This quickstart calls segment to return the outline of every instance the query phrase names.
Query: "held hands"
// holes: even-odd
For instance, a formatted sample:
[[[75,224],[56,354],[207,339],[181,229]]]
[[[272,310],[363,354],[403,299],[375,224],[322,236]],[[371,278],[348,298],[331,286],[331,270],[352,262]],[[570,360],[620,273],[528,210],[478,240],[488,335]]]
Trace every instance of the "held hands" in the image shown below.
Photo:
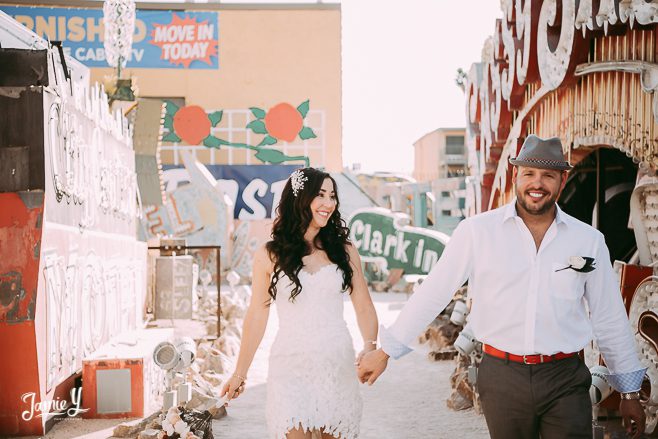
[[[632,438],[635,439],[641,438],[645,430],[645,413],[640,401],[636,399],[630,400],[622,400],[620,404],[620,413],[622,417],[624,426],[626,427],[626,431],[629,435],[633,434]],[[631,423],[632,420],[634,424]]]
[[[381,348],[373,351],[360,353],[356,363],[359,380],[362,383],[366,383],[371,386],[383,372],[386,368],[389,357]]]
[[[364,347],[358,354],[356,358],[355,365],[356,366],[358,366],[361,360],[366,353],[374,351],[376,348],[376,342],[366,342],[365,346]]]
[[[233,374],[223,385],[220,392],[220,398],[226,396],[226,401],[225,406],[228,406],[228,401],[237,398],[240,394],[244,392],[246,378],[241,376],[237,374]]]

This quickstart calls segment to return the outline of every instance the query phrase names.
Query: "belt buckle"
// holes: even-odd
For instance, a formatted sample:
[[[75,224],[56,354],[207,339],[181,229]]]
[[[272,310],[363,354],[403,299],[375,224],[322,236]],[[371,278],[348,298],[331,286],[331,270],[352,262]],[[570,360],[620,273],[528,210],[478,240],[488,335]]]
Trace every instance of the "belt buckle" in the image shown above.
[[[543,363],[543,356],[541,355],[534,354],[532,355],[523,355],[523,363],[527,365],[531,365]],[[539,359],[538,361],[534,358],[532,357],[538,357]]]

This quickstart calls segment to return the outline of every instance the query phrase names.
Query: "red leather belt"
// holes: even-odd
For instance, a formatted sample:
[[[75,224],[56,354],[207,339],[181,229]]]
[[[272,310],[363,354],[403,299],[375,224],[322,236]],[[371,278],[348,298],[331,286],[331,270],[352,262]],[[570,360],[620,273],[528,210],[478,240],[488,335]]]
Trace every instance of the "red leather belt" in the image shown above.
[[[568,353],[559,352],[552,355],[535,354],[529,355],[518,355],[499,350],[489,345],[484,344],[483,349],[485,353],[494,357],[502,359],[507,359],[514,362],[533,365],[534,364],[540,364],[572,357],[578,355],[578,352]]]

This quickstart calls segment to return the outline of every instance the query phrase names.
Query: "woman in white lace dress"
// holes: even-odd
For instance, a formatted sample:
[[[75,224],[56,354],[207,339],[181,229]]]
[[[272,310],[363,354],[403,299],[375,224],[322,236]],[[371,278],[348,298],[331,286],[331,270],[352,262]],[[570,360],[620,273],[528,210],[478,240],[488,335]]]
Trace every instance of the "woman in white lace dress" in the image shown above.
[[[266,412],[270,439],[309,439],[313,437],[350,439],[358,437],[362,409],[352,340],[343,317],[343,296],[348,293],[355,309],[359,328],[364,341],[364,352],[375,349],[377,334],[377,317],[365,281],[358,252],[349,242],[349,232],[340,216],[336,183],[329,174],[312,168],[304,168],[293,173],[284,188],[273,227],[272,240],[254,254],[252,296],[244,322],[241,345],[235,372],[223,386],[221,395],[228,394],[235,398],[243,392],[248,369],[265,331],[271,304],[275,304],[279,319],[279,330],[270,352]]]

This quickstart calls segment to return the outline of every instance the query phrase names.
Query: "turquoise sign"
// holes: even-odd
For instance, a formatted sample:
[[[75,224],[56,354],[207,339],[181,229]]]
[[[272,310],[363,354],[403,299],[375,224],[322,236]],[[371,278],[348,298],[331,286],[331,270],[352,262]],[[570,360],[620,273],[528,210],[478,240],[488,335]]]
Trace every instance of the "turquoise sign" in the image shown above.
[[[355,211],[349,221],[350,235],[351,240],[358,250],[363,260],[368,261],[384,261],[388,269],[399,268],[403,269],[405,274],[427,274],[438,260],[449,240],[449,236],[433,230],[409,226],[410,221],[409,216],[402,213],[395,213],[383,208],[367,208]]]

